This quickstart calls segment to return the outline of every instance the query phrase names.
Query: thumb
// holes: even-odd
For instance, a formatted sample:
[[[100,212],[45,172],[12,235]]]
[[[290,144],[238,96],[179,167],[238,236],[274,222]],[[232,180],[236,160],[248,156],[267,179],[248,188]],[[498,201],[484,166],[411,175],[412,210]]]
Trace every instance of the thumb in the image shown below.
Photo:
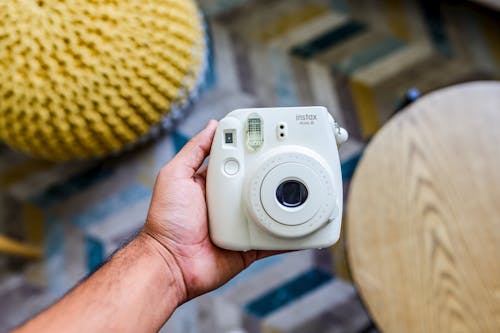
[[[211,120],[204,129],[191,139],[172,160],[172,165],[177,176],[185,178],[192,178],[203,162],[205,158],[209,155],[212,142],[218,124],[216,120]]]

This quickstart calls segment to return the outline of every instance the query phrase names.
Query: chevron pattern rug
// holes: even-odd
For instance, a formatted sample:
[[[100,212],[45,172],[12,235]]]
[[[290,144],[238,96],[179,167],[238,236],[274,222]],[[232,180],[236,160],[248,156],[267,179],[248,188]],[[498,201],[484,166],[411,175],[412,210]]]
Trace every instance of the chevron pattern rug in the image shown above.
[[[448,85],[471,80],[500,78],[500,14],[467,2],[443,1],[384,0],[375,2],[338,0],[234,0],[201,0],[201,5],[206,13],[212,46],[211,68],[205,79],[204,91],[198,100],[177,116],[178,123],[174,130],[125,154],[104,160],[74,163],[54,164],[34,160],[4,148],[0,148],[0,233],[41,246],[45,249],[44,258],[36,263],[0,256],[0,332],[5,331],[42,309],[97,267],[141,227],[147,210],[156,173],[210,118],[219,119],[235,108],[261,106],[324,105],[351,134],[351,139],[341,151],[342,169],[346,192],[357,161],[370,138],[391,116],[411,100],[408,91],[417,89],[423,94]],[[366,312],[354,287],[349,281],[349,270],[345,262],[344,245],[341,241],[333,251],[307,251],[271,258],[258,263],[219,290],[184,305],[165,326],[164,332],[373,332],[377,330]]]

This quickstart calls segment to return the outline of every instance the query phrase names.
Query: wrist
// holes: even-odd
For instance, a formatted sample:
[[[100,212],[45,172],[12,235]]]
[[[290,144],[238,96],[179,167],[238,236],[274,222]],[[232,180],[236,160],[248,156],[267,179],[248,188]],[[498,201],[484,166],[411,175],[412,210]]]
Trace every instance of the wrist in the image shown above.
[[[173,290],[177,305],[180,305],[188,300],[187,290],[182,271],[174,255],[161,243],[152,235],[143,229],[139,234],[136,239],[140,244],[144,248],[148,251],[148,255],[158,264],[159,269],[163,272],[166,279],[165,281],[165,285]]]

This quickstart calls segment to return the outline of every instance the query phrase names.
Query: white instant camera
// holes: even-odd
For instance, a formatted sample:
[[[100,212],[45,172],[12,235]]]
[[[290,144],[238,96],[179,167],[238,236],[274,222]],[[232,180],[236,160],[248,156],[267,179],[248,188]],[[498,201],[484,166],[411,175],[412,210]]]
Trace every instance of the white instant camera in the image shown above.
[[[269,250],[285,250],[328,247],[332,245],[339,239],[341,224],[343,195],[338,146],[347,140],[347,132],[339,127],[325,107],[289,107],[283,108],[267,108],[241,109],[233,111],[220,121],[212,144],[207,177],[207,197],[211,240],[219,247],[232,250],[264,249]]]

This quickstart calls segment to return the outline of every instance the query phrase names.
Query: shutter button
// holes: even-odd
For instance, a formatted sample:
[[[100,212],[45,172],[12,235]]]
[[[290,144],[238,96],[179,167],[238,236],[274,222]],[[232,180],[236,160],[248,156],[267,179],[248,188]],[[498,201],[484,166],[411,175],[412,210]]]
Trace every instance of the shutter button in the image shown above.
[[[232,176],[238,173],[239,169],[239,162],[234,159],[229,159],[225,161],[224,166],[224,170],[227,175]]]

